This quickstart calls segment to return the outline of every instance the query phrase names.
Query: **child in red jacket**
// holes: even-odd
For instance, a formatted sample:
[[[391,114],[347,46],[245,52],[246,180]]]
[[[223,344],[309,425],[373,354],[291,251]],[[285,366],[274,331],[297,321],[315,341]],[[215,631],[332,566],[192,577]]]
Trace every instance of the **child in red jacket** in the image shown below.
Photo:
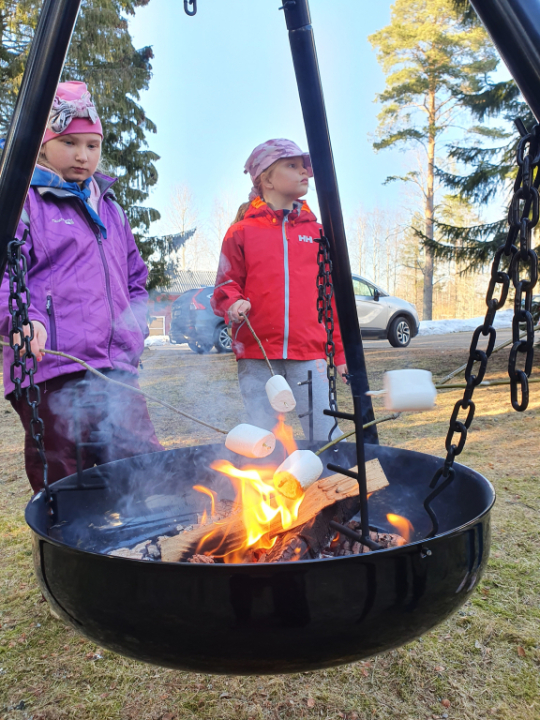
[[[318,321],[317,304],[318,242],[321,227],[306,203],[299,200],[308,192],[308,179],[313,176],[309,155],[290,140],[274,139],[257,146],[246,162],[245,172],[250,174],[253,184],[249,200],[240,207],[236,219],[224,238],[214,294],[210,302],[216,314],[229,317],[233,324],[233,349],[238,362],[238,378],[245,406],[252,424],[271,430],[275,426],[277,417],[266,396],[265,383],[271,375],[258,346],[241,316],[248,313],[253,328],[259,337],[276,373],[284,376],[293,390],[297,403],[296,410],[300,416],[308,410],[307,385],[297,386],[306,380],[309,369],[313,375],[314,440],[325,440],[334,424],[334,419],[323,415],[323,409],[328,406],[327,363],[325,353],[326,331]],[[341,376],[347,372],[337,317],[335,313],[335,363]],[[307,437],[309,418],[304,417],[300,420]]]

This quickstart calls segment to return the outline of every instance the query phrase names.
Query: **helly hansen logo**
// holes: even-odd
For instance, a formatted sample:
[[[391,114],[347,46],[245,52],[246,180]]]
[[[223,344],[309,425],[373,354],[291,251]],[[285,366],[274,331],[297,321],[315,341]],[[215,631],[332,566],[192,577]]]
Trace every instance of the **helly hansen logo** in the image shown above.
[[[311,236],[299,235],[299,238],[298,238],[300,242],[313,243],[313,239]]]
[[[70,218],[66,219],[61,217],[57,219],[54,219],[53,217],[52,222],[57,223],[63,222],[67,225],[72,225],[74,224],[74,220]]]

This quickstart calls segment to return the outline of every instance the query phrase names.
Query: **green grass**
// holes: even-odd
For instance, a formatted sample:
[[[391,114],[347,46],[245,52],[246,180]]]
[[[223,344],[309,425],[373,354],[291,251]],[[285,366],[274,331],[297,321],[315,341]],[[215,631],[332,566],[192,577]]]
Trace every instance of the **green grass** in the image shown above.
[[[22,433],[7,403],[0,402],[0,463],[0,717],[9,720],[116,720],[209,720],[287,720],[331,718],[353,720],[419,720],[448,717],[457,720],[536,720],[540,718],[540,533],[538,521],[540,507],[539,460],[540,403],[535,385],[530,410],[523,416],[510,411],[507,389],[479,392],[477,416],[462,461],[489,477],[497,489],[490,562],[481,584],[468,603],[458,613],[415,642],[372,659],[327,671],[268,677],[229,677],[177,672],[138,663],[97,647],[51,616],[34,579],[29,534],[22,515],[30,494],[21,464]],[[199,378],[201,358],[169,349],[152,353],[145,362],[143,386],[190,411],[229,426],[242,416],[232,359],[213,356],[205,360],[221,396],[211,412],[199,399],[204,389],[199,382],[184,382],[185,377]],[[440,395],[436,412],[406,417],[381,427],[381,442],[442,455],[450,409],[459,394]],[[159,437],[170,447],[216,440],[216,435],[152,408]],[[431,357],[410,354],[389,354],[384,370],[408,364],[430,367],[441,374],[460,364],[464,352]],[[373,386],[379,387],[382,370],[376,353],[367,353],[375,368]],[[347,406],[346,388],[340,388],[341,405]],[[502,374],[503,358],[493,369]]]

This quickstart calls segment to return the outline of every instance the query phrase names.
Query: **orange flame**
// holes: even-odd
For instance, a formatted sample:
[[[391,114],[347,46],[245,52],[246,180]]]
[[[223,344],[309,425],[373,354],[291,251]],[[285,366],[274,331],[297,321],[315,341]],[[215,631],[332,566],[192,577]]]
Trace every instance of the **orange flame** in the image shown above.
[[[276,543],[276,537],[270,537],[270,532],[277,522],[282,529],[288,529],[297,518],[299,509],[304,495],[291,501],[279,493],[271,483],[275,468],[239,469],[226,460],[216,460],[211,465],[212,469],[219,471],[230,478],[237,489],[237,500],[242,512],[245,536],[237,546],[232,548],[227,545],[227,537],[219,533],[221,537],[217,546],[211,542],[217,530],[212,530],[200,541],[197,551],[223,558],[224,562],[243,562],[247,550],[262,550],[271,548]],[[201,486],[194,486],[199,491],[211,492]]]
[[[393,525],[398,531],[399,534],[404,538],[406,542],[409,542],[412,534],[414,532],[414,528],[411,522],[407,518],[394,514],[390,513],[386,516],[389,523]]]
[[[284,446],[288,455],[292,454],[298,448],[293,436],[293,428],[285,424],[284,415],[280,414],[278,417],[278,424],[272,429],[275,436]]]
[[[192,488],[197,491],[208,495],[211,499],[211,517],[215,517],[215,501],[216,493],[205,487],[200,485],[196,485]]]

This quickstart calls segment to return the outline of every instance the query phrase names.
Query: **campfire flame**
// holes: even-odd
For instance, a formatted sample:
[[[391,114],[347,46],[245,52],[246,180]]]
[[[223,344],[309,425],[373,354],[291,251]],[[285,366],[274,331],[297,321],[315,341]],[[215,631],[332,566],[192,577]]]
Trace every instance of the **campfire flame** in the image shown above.
[[[241,532],[229,533],[230,519],[220,520],[219,511],[216,516],[217,494],[205,486],[195,485],[193,489],[208,496],[211,502],[210,512],[212,524],[197,546],[196,554],[211,556],[226,563],[243,563],[250,557],[257,557],[257,560],[275,545],[279,533],[290,528],[298,518],[300,508],[306,493],[294,499],[287,498],[277,490],[273,483],[276,467],[272,466],[238,468],[227,460],[215,460],[210,464],[212,469],[227,476],[236,490],[236,504],[242,517]],[[297,450],[292,428],[286,424],[284,415],[280,415],[273,432],[284,448],[287,456]],[[406,542],[410,541],[414,528],[407,518],[389,512],[387,521],[394,526]],[[205,510],[200,521],[201,526],[206,524],[208,516]]]
[[[213,518],[215,515],[215,499],[217,494],[213,491],[209,489],[204,486],[198,485],[194,485],[193,489],[204,494],[207,494],[211,499],[211,517]],[[201,524],[205,524],[207,520],[207,513],[205,509],[201,519]]]
[[[282,529],[288,529],[298,516],[298,511],[304,496],[293,500],[289,500],[276,491],[275,487],[271,484],[274,468],[260,469],[239,469],[226,460],[216,460],[211,464],[211,468],[228,476],[236,487],[246,533],[243,541],[239,547],[225,549],[220,553],[220,548],[212,547],[212,537],[215,533],[211,530],[202,540],[197,551],[223,558],[224,562],[241,562],[247,550],[271,549],[277,539],[269,537],[270,523],[279,516]]]
[[[397,528],[399,534],[404,538],[407,544],[410,540],[411,536],[414,531],[414,528],[411,522],[406,518],[402,516],[395,514],[390,513],[386,515],[388,522]]]
[[[286,450],[287,456],[291,454],[298,449],[298,448],[293,436],[293,431],[292,427],[285,424],[285,416],[281,413],[278,417],[278,422],[272,431],[276,438],[282,443]]]

